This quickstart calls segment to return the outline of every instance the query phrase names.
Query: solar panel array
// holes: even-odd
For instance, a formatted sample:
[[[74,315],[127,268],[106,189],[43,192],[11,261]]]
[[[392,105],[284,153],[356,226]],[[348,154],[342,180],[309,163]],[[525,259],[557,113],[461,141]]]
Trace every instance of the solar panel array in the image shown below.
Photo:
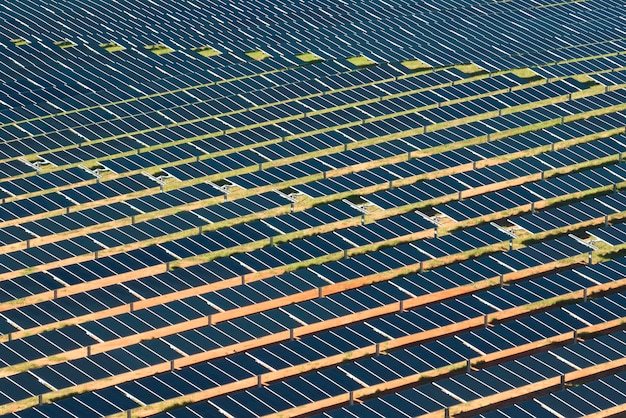
[[[0,411],[2,417],[412,417],[608,417],[626,413],[626,162],[626,22],[622,3],[610,0],[416,1],[394,0],[197,2],[98,2],[17,0],[2,5],[0,53]]]

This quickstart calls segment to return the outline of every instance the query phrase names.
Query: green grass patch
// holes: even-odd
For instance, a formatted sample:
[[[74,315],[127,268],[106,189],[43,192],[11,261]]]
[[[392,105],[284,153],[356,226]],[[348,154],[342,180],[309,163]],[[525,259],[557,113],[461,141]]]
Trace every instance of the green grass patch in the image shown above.
[[[460,64],[453,67],[456,68],[466,74],[470,77],[478,76],[479,75],[488,74],[488,71],[477,65],[472,63],[469,63],[465,64]]]
[[[512,70],[512,73],[521,78],[528,80],[536,81],[543,80],[544,78],[538,75],[536,72],[529,68],[522,68],[518,69]]]
[[[448,374],[457,372],[461,371],[465,371],[467,366],[465,362],[458,362],[445,367],[439,368],[443,370]]]
[[[72,41],[68,40],[63,40],[59,41],[53,42],[55,43],[53,44],[63,49],[69,48],[77,46],[77,44]]]
[[[271,57],[271,55],[262,50],[258,49],[260,50],[253,50],[245,52],[245,55],[254,60],[260,61],[269,57]]]
[[[41,367],[36,364],[32,362],[29,362],[25,363],[15,365],[9,366],[4,370],[14,373],[24,373],[30,370],[32,370]]]
[[[157,55],[162,55],[170,53],[175,51],[174,49],[164,44],[155,44],[153,45],[146,45],[145,48],[146,49],[151,52]]]
[[[564,297],[553,297],[555,298],[545,299],[530,303],[522,306],[523,309],[529,311],[540,310],[548,308],[555,308],[562,305],[575,302],[577,300]]]
[[[363,55],[359,55],[361,56],[355,56],[347,58],[348,63],[349,62],[353,65],[357,67],[363,67],[377,64],[375,61]]]
[[[426,70],[427,69],[432,69],[432,66],[418,59],[413,59],[411,60],[406,60],[401,62],[402,65],[407,68],[414,71]]]
[[[10,42],[15,45],[18,46],[26,45],[30,43],[31,42],[23,38],[13,38],[15,39],[11,39]]]
[[[161,412],[166,412],[182,408],[193,403],[193,401],[189,400],[180,400],[164,404],[164,405],[161,410]]]
[[[312,52],[304,52],[306,53],[302,53],[295,55],[298,59],[306,63],[315,63],[324,61],[324,59],[316,54]]]
[[[120,45],[115,42],[109,42],[107,43],[103,43],[99,44],[100,47],[111,53],[114,52],[121,51],[126,49],[124,46]]]
[[[195,52],[204,57],[210,57],[217,56],[221,54],[221,51],[218,50],[210,46],[201,46],[203,47],[198,47],[191,49]]]
[[[584,74],[580,75],[575,75],[570,77],[571,79],[576,81],[577,82],[584,88],[589,88],[598,85],[599,83],[594,79],[591,76]]]

